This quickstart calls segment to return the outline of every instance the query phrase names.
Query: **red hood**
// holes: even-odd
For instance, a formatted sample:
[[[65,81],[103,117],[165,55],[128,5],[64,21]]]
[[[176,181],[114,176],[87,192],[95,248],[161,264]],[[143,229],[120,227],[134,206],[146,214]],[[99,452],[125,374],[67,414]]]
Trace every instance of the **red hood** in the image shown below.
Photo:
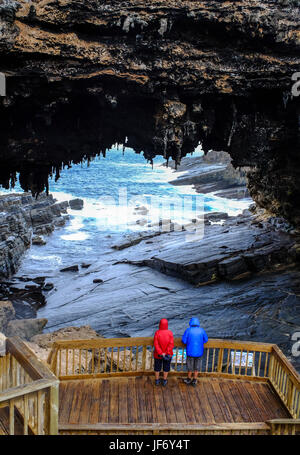
[[[168,323],[167,319],[161,319],[160,322],[159,326],[159,330],[168,330]]]

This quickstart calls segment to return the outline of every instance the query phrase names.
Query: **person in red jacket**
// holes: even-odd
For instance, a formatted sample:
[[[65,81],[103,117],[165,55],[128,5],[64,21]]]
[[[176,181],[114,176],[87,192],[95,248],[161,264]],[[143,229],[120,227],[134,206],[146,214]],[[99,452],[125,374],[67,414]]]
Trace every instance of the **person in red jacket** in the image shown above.
[[[170,370],[170,366],[172,357],[173,356],[174,340],[172,331],[168,330],[168,323],[167,319],[160,319],[159,330],[155,331],[154,342],[154,360],[155,382],[155,386],[160,384],[159,374],[163,366],[163,386],[167,386],[167,377]]]

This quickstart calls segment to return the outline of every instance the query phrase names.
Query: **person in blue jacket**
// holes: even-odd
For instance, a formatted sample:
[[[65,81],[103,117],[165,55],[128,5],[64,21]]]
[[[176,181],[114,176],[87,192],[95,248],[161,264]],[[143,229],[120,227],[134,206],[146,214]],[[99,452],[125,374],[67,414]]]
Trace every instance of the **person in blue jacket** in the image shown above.
[[[186,346],[187,363],[188,377],[183,381],[187,384],[191,385],[196,386],[197,382],[198,373],[201,369],[201,365],[204,348],[204,344],[208,342],[208,337],[204,329],[200,327],[200,323],[197,317],[191,317],[189,324],[190,327],[186,329],[182,337],[182,341]],[[195,376],[192,380],[192,373]]]

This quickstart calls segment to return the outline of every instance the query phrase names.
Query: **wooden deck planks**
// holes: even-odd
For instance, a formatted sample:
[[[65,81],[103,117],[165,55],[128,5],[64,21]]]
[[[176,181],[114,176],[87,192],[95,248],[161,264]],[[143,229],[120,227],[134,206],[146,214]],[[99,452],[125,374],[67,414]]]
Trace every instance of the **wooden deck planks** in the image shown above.
[[[93,379],[92,384],[92,397],[90,405],[89,419],[89,423],[90,423],[94,424],[99,422],[100,401],[101,395],[101,382]]]
[[[176,420],[178,423],[182,423],[187,422],[186,417],[181,398],[181,396],[178,389],[178,382],[177,378],[170,378],[169,381],[168,386],[170,389],[171,394],[173,402],[175,412]]]
[[[270,419],[289,417],[287,413],[279,399],[268,384],[244,380],[236,380],[212,378],[199,378],[197,386],[193,387],[183,383],[182,378],[170,377],[167,387],[154,386],[154,377],[150,376],[122,377],[110,379],[103,379],[64,381],[60,386],[60,410],[59,419],[61,424],[92,424],[101,423],[124,424],[130,423],[193,424],[200,424],[256,422],[263,422]]]
[[[243,418],[243,414],[239,408],[239,407],[234,397],[235,394],[232,394],[231,388],[230,385],[230,381],[224,381],[220,383],[220,387],[222,391],[224,398],[230,409],[231,414],[234,422],[239,423],[244,422],[245,420],[245,415]]]
[[[80,415],[79,411],[81,407],[82,396],[84,387],[84,381],[77,380],[78,384],[76,384],[73,391],[72,402],[70,407],[69,422],[70,423],[78,423]]]
[[[114,379],[109,381],[110,389],[110,403],[109,410],[108,421],[112,423],[119,423],[119,399],[120,401],[119,394],[119,388],[121,381],[122,380]]]
[[[137,398],[136,393],[136,387],[135,378],[129,378],[128,381],[127,399],[128,413],[128,423],[136,423],[138,420]]]
[[[93,385],[93,381],[89,381],[88,383],[84,385],[82,399],[79,412],[79,416],[78,423],[81,423],[90,422],[90,414],[93,396],[94,394]]]
[[[153,378],[147,377],[145,380],[145,391],[146,403],[147,409],[148,423],[151,423],[157,421],[157,415],[155,403],[154,398],[154,387],[155,387]]]
[[[137,404],[138,416],[138,421],[142,423],[147,423],[148,419],[146,405],[146,399],[144,390],[144,386],[145,378],[141,377],[136,377],[135,383],[136,383]]]
[[[127,393],[128,387],[128,381],[126,378],[122,378],[119,383],[119,400],[118,404],[119,408],[119,423],[128,423],[128,397]]]
[[[76,394],[77,381],[67,381],[65,382],[60,384],[59,391],[59,413],[61,423],[65,423],[69,422],[72,403],[75,392]]]
[[[105,379],[101,381],[100,401],[99,414],[99,422],[106,423],[110,422],[109,421],[109,416],[110,396],[110,380]]]
[[[194,409],[193,409],[191,396],[189,392],[189,386],[185,385],[180,379],[178,382],[178,386],[180,394],[182,407],[184,411],[185,417],[186,422],[188,422],[192,424],[197,422],[194,412]]]
[[[167,423],[166,411],[165,408],[163,396],[163,391],[161,386],[154,386],[153,390],[154,402],[155,410],[156,408],[157,421],[163,424]]]
[[[274,411],[279,418],[290,418],[290,416],[287,410],[283,408],[283,407],[280,401],[271,387],[265,387],[265,384],[258,384],[258,391],[260,391],[260,395],[261,399],[263,402],[265,407],[268,411],[268,415],[270,416],[274,415]],[[269,417],[271,419],[275,417]]]
[[[206,393],[205,386],[205,382],[199,380],[197,385],[199,401],[201,402],[201,405],[205,414],[207,423],[211,423],[211,424],[215,423],[215,419]]]
[[[170,380],[169,383],[166,387],[163,387],[162,393],[165,406],[166,416],[168,424],[169,423],[177,423],[177,419],[174,404],[172,395],[172,391],[170,387]]]
[[[223,413],[222,408],[219,404],[214,390],[210,381],[207,381],[203,384],[205,385],[205,389],[211,409],[214,416],[215,422],[218,423],[225,422]]]
[[[242,402],[244,402],[245,409],[247,410],[250,419],[257,422],[264,421],[263,418],[261,411],[260,405],[257,401],[253,395],[252,390],[249,390],[249,385],[250,384],[245,381],[244,380],[242,384],[240,381],[236,381],[235,386],[239,391]]]
[[[222,411],[225,423],[226,422],[233,422],[234,420],[231,411],[225,398],[220,387],[220,384],[218,380],[213,379],[211,382],[211,385],[216,396],[219,405]]]

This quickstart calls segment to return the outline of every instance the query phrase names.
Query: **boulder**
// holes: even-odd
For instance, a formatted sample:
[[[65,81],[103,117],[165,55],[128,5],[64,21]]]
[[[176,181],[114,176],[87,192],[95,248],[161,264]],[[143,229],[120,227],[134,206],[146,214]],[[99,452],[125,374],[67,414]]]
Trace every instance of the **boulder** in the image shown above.
[[[42,290],[47,292],[51,291],[54,287],[54,284],[49,282],[50,283],[46,283],[42,288]]]
[[[18,336],[23,339],[30,340],[34,336],[38,334],[42,333],[43,329],[49,320],[43,318],[41,319],[25,319],[13,320],[9,322],[7,327],[6,334],[9,337]]]
[[[144,215],[148,214],[149,213],[149,209],[147,207],[143,206],[138,207],[137,205],[134,210],[135,214]]]
[[[15,315],[15,310],[11,302],[9,301],[0,301],[0,332],[4,332],[5,334],[8,325],[10,321],[14,319]]]
[[[92,339],[101,337],[97,333],[97,332],[87,325],[87,326],[76,327],[72,326],[63,328],[55,331],[43,334],[39,334],[32,337],[30,341],[34,343],[40,347],[40,348],[47,349],[51,348],[53,343],[58,340],[64,340],[87,339]]]
[[[208,212],[210,213],[205,213],[204,218],[204,220],[208,220],[213,222],[218,221],[220,221],[228,218],[228,213],[224,212]]]
[[[78,265],[73,265],[75,266],[71,266],[61,269],[60,272],[78,272],[79,270],[79,269]]]
[[[84,201],[82,199],[76,198],[77,199],[70,200],[69,203],[70,208],[74,210],[80,210],[82,209],[84,205]]]
[[[46,245],[46,242],[42,236],[34,236],[32,239],[32,245],[36,245],[41,246]]]
[[[143,226],[147,224],[147,220],[144,218],[142,219],[140,219],[136,221],[136,224]]]

